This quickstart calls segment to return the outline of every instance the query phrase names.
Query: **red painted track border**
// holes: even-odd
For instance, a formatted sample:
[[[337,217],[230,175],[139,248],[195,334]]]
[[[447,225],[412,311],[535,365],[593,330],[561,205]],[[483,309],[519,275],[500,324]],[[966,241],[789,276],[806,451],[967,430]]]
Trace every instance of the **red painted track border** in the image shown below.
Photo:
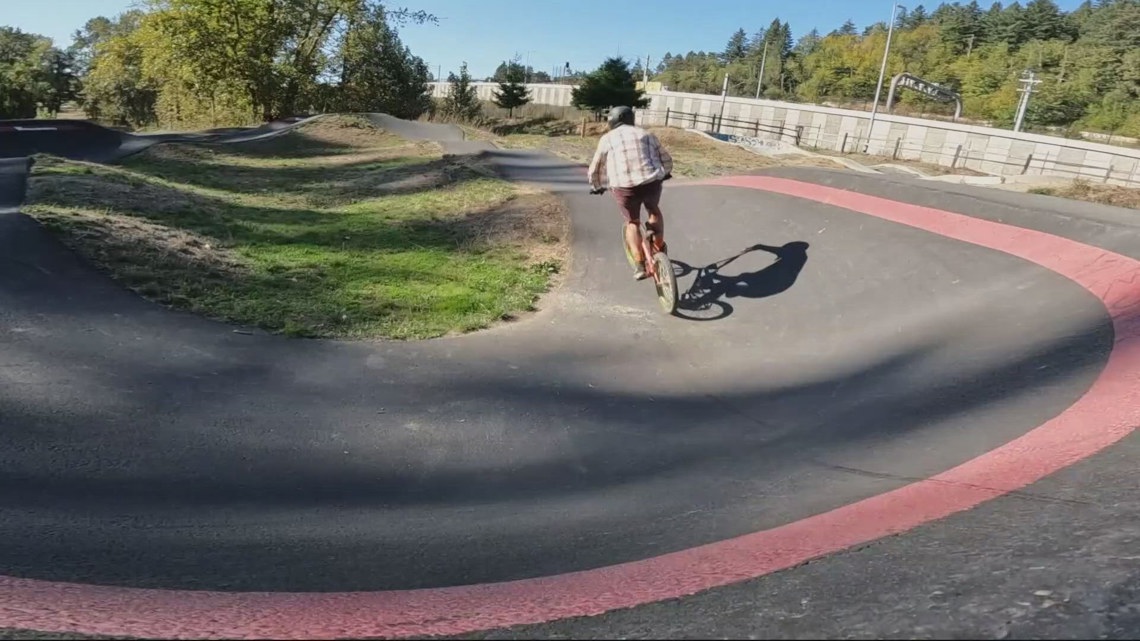
[[[396,637],[453,634],[595,614],[682,596],[760,576],[939,519],[1023,487],[1118,442],[1140,425],[1140,261],[1053,235],[849,191],[775,177],[745,176],[691,183],[763,190],[821,202],[1018,256],[1070,278],[1100,299],[1113,319],[1115,346],[1098,379],[1074,405],[1044,424],[1002,446],[926,480],[776,528],[644,560],[568,574],[510,582],[421,590],[343,593],[231,593],[118,588],[0,577],[0,626],[44,631],[173,638],[295,638]]]

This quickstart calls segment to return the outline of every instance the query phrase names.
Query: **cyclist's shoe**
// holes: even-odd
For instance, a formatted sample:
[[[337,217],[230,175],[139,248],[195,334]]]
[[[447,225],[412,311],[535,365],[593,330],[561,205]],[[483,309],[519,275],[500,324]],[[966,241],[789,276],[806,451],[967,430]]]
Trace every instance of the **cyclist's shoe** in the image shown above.
[[[639,281],[644,279],[648,276],[644,265],[638,265],[634,272],[634,279]]]

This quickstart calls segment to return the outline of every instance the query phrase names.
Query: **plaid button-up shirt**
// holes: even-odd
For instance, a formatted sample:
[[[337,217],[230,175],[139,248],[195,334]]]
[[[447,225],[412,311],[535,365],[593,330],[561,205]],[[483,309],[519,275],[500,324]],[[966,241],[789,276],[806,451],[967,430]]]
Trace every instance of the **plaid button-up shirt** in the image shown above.
[[[673,170],[673,160],[654,134],[636,126],[624,125],[606,133],[600,140],[588,170],[591,186],[596,189],[602,187],[602,175],[604,169],[610,188],[630,188],[663,178]]]

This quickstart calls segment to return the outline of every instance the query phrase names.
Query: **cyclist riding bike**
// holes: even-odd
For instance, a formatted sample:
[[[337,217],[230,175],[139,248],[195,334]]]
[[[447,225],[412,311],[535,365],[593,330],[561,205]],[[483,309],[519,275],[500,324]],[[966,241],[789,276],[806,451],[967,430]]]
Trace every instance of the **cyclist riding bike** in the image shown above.
[[[634,125],[634,112],[628,105],[611,108],[608,121],[610,131],[601,137],[588,170],[589,180],[594,193],[601,193],[603,171],[625,221],[625,240],[632,254],[637,257],[637,267],[634,274],[635,279],[640,280],[646,278],[645,257],[642,251],[642,238],[640,228],[640,212],[643,205],[648,213],[647,226],[655,232],[656,250],[667,251],[664,239],[664,224],[662,212],[659,206],[663,181],[671,178],[673,160],[654,134]]]

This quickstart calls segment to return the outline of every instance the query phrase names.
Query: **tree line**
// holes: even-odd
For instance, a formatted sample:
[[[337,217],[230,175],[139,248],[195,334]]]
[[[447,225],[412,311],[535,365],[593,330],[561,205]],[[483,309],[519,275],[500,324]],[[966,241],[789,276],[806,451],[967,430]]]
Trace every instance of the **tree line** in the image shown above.
[[[1042,81],[1035,87],[1025,119],[1027,127],[1079,127],[1128,135],[1140,134],[1140,0],[1087,0],[1072,12],[1062,12],[1053,0],[1031,0],[1024,4],[995,2],[984,10],[977,2],[941,4],[929,12],[922,4],[897,13],[885,80],[903,70],[961,93],[964,117],[1006,126],[1013,123],[1019,99],[1019,78],[1029,69]],[[664,55],[652,78],[675,91],[720,94],[725,73],[729,74],[729,95],[754,97],[758,87],[765,98],[816,103],[852,103],[873,100],[888,29],[886,21],[870,25],[860,31],[851,20],[825,36],[814,30],[793,41],[789,24],[777,18],[751,35],[742,28],[731,35],[723,51]],[[934,112],[951,109],[920,94],[904,92],[895,99],[905,105]]]
[[[88,21],[66,48],[54,46],[50,39],[0,26],[0,118],[25,118],[56,115],[65,102],[77,101],[90,118],[125,126],[250,123],[310,112],[378,111],[413,119],[432,109],[428,66],[402,43],[396,29],[409,22],[436,22],[436,17],[421,11],[391,10],[378,0],[232,0],[222,3],[205,0],[148,0],[147,6],[110,18],[99,16]]]
[[[89,20],[67,46],[57,46],[46,37],[0,26],[0,118],[54,116],[67,102],[78,102],[90,118],[124,126],[242,124],[305,113],[343,111],[381,111],[411,119],[438,109],[468,110],[472,92],[463,87],[456,100],[432,102],[427,65],[401,42],[397,29],[408,23],[437,22],[430,13],[388,9],[380,0],[147,0],[143,8]],[[984,9],[976,2],[943,4],[928,12],[921,4],[897,16],[887,68],[888,77],[904,70],[962,93],[964,117],[1008,127],[1017,112],[1019,77],[1030,68],[1039,79],[1026,115],[1026,126],[1076,127],[1140,136],[1140,0],[1088,0],[1071,12],[1061,11],[1053,0],[995,3]],[[776,18],[750,36],[742,27],[731,35],[723,51],[664,55],[652,76],[672,90],[718,94],[727,72],[730,94],[797,101],[841,104],[872,100],[889,26],[881,21],[859,30],[851,20],[824,36],[815,29],[795,40],[787,22]],[[602,110],[608,101],[641,102],[643,95],[633,90],[641,66],[610,58],[591,73],[573,72],[578,85],[574,106]],[[549,80],[549,76],[511,60],[500,65],[491,78],[501,84],[495,101],[511,110],[530,97],[518,87],[520,80]],[[933,111],[946,108],[919,94],[904,92],[897,98],[903,105]]]

